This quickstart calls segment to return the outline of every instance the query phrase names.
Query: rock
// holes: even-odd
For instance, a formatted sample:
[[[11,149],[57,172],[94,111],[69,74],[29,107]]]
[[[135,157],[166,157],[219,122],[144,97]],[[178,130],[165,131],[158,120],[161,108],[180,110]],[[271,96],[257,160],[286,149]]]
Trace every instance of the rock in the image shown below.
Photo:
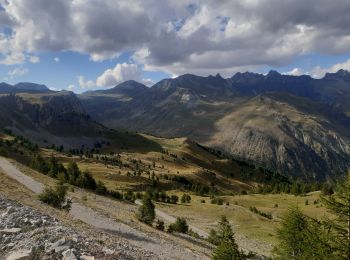
[[[65,239],[66,238],[63,238],[59,240],[52,244],[49,250],[50,251],[56,251],[54,252],[59,253],[69,249],[69,245],[67,245],[67,243]]]
[[[93,256],[82,255],[80,258],[83,260],[95,260],[95,257]]]
[[[62,254],[63,257],[62,260],[77,260],[77,259],[75,255],[75,249],[69,249],[65,251]]]
[[[21,228],[8,228],[10,229],[6,229],[0,230],[0,233],[10,234],[13,233],[17,233],[21,231]]]
[[[6,260],[29,260],[30,258],[30,257],[32,250],[30,249],[28,250],[20,250],[12,252],[6,257]]]
[[[101,250],[107,255],[111,255],[115,253],[115,251],[105,247]]]
[[[1,217],[2,215],[2,218],[9,214],[10,214],[15,211],[13,207],[9,206],[4,213],[2,213]]]

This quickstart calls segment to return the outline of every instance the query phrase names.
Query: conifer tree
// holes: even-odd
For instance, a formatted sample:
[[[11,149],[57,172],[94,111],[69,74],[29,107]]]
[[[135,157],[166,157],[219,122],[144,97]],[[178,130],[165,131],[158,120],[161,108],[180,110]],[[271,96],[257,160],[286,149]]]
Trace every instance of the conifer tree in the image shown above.
[[[240,260],[247,259],[253,256],[251,253],[247,255],[239,249],[234,237],[234,233],[230,224],[226,217],[222,215],[220,222],[219,222],[217,231],[212,231],[210,236],[215,236],[208,240],[217,245],[217,247],[214,251],[212,257],[213,260]]]
[[[337,192],[331,196],[322,196],[322,201],[332,214],[336,215],[336,220],[328,221],[328,225],[333,228],[334,233],[334,237],[330,240],[334,242],[333,245],[334,249],[337,253],[337,257],[340,259],[350,259],[350,171],[345,177],[343,181],[339,185]]]
[[[138,211],[137,218],[141,221],[149,225],[151,225],[153,222],[155,218],[155,207],[151,200],[149,196],[145,196],[145,197],[142,201],[142,205],[140,206]]]

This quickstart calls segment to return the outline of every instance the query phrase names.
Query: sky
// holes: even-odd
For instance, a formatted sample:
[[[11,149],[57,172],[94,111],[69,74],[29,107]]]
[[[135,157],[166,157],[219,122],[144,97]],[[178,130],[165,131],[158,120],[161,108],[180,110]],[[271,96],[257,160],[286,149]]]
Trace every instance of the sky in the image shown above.
[[[67,89],[80,93],[87,90],[108,88],[130,79],[139,81],[149,86],[164,78],[174,77],[187,73],[204,76],[220,74],[224,77],[230,77],[237,72],[251,71],[265,74],[272,69],[281,73],[295,75],[307,74],[317,78],[323,77],[326,72],[335,72],[340,69],[350,69],[350,0],[210,0],[14,0],[0,0],[0,80],[12,84],[19,82],[32,82],[44,84],[54,90]]]

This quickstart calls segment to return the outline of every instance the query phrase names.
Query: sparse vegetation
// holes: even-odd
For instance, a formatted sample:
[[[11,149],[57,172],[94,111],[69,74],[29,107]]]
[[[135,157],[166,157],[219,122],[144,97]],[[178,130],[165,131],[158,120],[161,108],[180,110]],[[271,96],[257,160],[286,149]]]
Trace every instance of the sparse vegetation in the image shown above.
[[[183,194],[181,198],[181,203],[190,203],[191,201],[191,196],[187,194]]]
[[[222,198],[219,198],[215,197],[211,199],[211,204],[223,205],[224,201]]]
[[[250,209],[250,211],[259,215],[268,219],[272,219],[273,218],[271,213],[266,213],[259,210],[255,207],[253,206],[252,206],[248,209]]]
[[[48,187],[47,186],[39,196],[39,199],[43,202],[56,208],[65,210],[69,211],[71,206],[71,202],[70,199],[67,199],[66,196],[68,188],[67,186],[62,184],[57,184],[59,185],[56,185],[55,189]]]
[[[163,231],[164,231],[165,228],[164,221],[157,219],[156,226],[157,229]]]
[[[155,206],[150,198],[146,196],[142,201],[142,205],[140,205],[138,211],[137,216],[138,220],[145,223],[151,226],[155,218]]]
[[[187,233],[189,229],[187,222],[185,218],[178,217],[176,220],[176,222],[169,225],[168,229],[168,233],[169,232]]]

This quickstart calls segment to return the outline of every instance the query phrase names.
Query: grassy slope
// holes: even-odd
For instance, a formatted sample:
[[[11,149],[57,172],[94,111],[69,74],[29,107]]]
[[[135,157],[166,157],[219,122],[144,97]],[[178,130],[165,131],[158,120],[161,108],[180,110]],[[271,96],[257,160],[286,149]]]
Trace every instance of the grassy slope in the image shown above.
[[[277,244],[276,231],[281,219],[290,207],[297,206],[308,215],[312,217],[321,218],[327,215],[325,208],[321,204],[313,205],[314,201],[319,199],[319,192],[315,192],[302,197],[298,196],[283,194],[274,194],[262,195],[258,194],[250,195],[224,196],[224,200],[230,203],[230,205],[215,205],[210,203],[210,198],[205,198],[206,203],[201,203],[202,197],[192,195],[192,202],[189,204],[183,204],[173,205],[161,203],[156,203],[158,208],[174,216],[185,217],[189,222],[197,227],[209,232],[211,228],[215,228],[217,222],[221,215],[226,215],[233,225],[237,241],[240,247],[255,251],[264,255],[270,255],[273,248]],[[267,212],[271,212],[273,216],[272,220],[267,219],[249,211],[250,206],[257,207],[259,211]],[[309,200],[309,205],[305,205],[305,200]],[[182,193],[175,191],[180,197]],[[277,209],[274,204],[278,204]]]

